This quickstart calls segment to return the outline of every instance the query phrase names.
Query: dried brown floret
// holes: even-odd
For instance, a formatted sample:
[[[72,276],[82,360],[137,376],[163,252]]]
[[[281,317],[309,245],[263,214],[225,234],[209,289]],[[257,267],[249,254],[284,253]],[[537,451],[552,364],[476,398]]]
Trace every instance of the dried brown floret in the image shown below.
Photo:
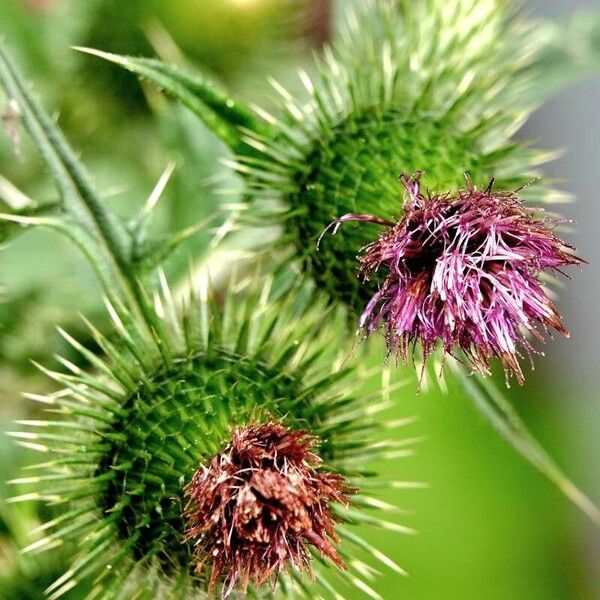
[[[293,431],[280,423],[270,422],[236,429],[229,445],[195,473],[185,492],[188,499],[185,515],[188,521],[186,541],[194,541],[197,570],[201,571],[208,565],[211,570],[209,585],[211,590],[222,582],[223,596],[227,596],[238,583],[244,591],[250,583],[259,586],[269,581],[274,582],[277,575],[288,566],[310,571],[310,545],[343,570],[344,565],[336,549],[335,518],[330,507],[331,502],[348,504],[351,491],[342,476],[314,468],[322,461],[311,450],[318,440],[304,431]]]

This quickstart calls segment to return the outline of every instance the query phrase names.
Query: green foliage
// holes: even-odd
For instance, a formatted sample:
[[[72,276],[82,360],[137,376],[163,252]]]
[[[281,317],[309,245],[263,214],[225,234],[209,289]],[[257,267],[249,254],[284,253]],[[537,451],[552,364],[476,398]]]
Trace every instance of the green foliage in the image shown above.
[[[291,15],[299,12],[300,3],[295,0],[254,0],[250,11],[245,3],[234,0],[204,0],[200,11],[196,0],[151,0],[145,4],[153,15],[165,28],[186,56],[203,66],[222,79],[230,81],[243,72],[259,57],[263,59],[269,48],[277,48],[277,43],[286,45],[286,35],[289,31],[292,19]],[[114,53],[135,54],[107,45],[102,46]],[[85,44],[96,48],[95,44]]]
[[[18,224],[50,228],[62,234],[78,246],[93,268],[107,296],[111,299],[123,294],[139,313],[148,327],[160,333],[162,327],[151,309],[142,281],[148,262],[157,264],[153,255],[155,251],[162,260],[196,230],[192,227],[162,241],[159,251],[150,241],[145,247],[133,246],[141,239],[146,241],[145,228],[154,207],[160,196],[151,197],[136,221],[137,227],[130,231],[116,214],[106,207],[88,172],[78,159],[65,136],[45,111],[37,98],[31,93],[13,62],[0,45],[0,79],[11,101],[15,103],[24,125],[34,141],[49,169],[60,196],[60,203],[52,215],[33,216],[20,214],[16,211],[0,214],[0,220]],[[146,249],[150,250],[151,256],[145,254]]]
[[[44,555],[24,555],[19,552],[31,538],[31,531],[38,530],[42,525],[34,507],[33,503],[9,504],[2,502],[0,506],[0,563],[2,567],[0,574],[0,600],[38,600],[44,596],[44,590],[56,580],[70,564],[69,547],[54,548],[52,553]],[[90,589],[86,582],[82,582],[79,590],[68,595],[70,600],[81,600]]]
[[[146,0],[130,0],[124,3],[118,0],[93,0],[87,30],[82,35],[83,44],[95,47],[105,44],[116,51],[128,54],[141,55],[151,54],[153,50],[143,30],[144,23],[147,19],[148,12]],[[131,119],[137,113],[147,111],[147,105],[143,92],[139,86],[134,86],[125,72],[114,69],[110,64],[92,65],[86,56],[81,56],[78,67],[78,73],[84,84],[92,93],[109,95],[126,111]]]
[[[126,57],[87,48],[78,48],[78,50],[113,62],[135,73],[143,78],[148,78],[158,85],[165,88],[210,127],[212,131],[234,151],[241,150],[241,144],[239,128],[248,128],[254,131],[258,126],[257,121],[248,109],[238,103],[215,83],[200,76],[193,77],[158,60],[142,58]]]

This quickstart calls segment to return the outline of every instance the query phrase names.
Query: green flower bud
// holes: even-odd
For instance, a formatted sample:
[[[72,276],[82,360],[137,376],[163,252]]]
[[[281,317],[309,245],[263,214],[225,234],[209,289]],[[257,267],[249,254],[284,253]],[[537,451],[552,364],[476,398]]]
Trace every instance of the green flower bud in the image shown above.
[[[536,177],[535,166],[549,157],[510,140],[532,108],[527,102],[529,79],[527,70],[536,52],[536,36],[530,35],[531,25],[511,17],[507,3],[500,0],[461,0],[450,5],[442,2],[364,2],[356,12],[349,11],[346,27],[337,42],[318,61],[317,75],[300,74],[309,97],[298,99],[274,81],[283,100],[281,114],[258,112],[278,135],[247,134],[247,141],[259,155],[239,160],[238,170],[248,178],[256,205],[266,211],[272,221],[274,200],[282,208],[276,217],[284,224],[284,242],[293,244],[304,268],[319,286],[359,314],[373,294],[375,284],[364,285],[356,278],[356,254],[377,237],[378,229],[370,223],[347,227],[343,236],[324,238],[318,253],[315,243],[328,224],[348,213],[373,215],[395,222],[402,216],[401,174],[424,171],[423,188],[437,194],[463,187],[465,173],[482,189],[494,177],[498,188],[512,190]]]

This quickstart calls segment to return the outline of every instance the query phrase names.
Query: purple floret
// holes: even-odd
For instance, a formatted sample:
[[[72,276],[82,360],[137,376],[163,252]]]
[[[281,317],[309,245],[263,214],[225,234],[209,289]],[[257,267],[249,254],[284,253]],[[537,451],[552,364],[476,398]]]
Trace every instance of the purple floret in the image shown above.
[[[384,330],[389,351],[407,362],[419,341],[425,360],[440,341],[445,353],[460,357],[478,372],[489,373],[491,358],[499,358],[508,374],[514,374],[520,384],[525,380],[519,362],[521,346],[530,356],[533,350],[528,333],[542,342],[550,327],[568,336],[557,309],[538,278],[544,270],[560,272],[562,266],[583,264],[583,260],[574,254],[574,248],[553,234],[558,221],[536,218],[536,211],[523,205],[516,193],[493,191],[491,182],[487,189],[479,191],[470,184],[465,190],[441,195],[424,195],[420,192],[420,173],[412,178],[405,174],[401,178],[408,195],[402,218],[396,224],[368,215],[348,214],[335,221],[336,228],[346,221],[368,221],[387,226],[379,238],[361,249],[359,276],[367,281],[381,273],[385,278],[363,312],[358,325],[368,334],[380,329]]]

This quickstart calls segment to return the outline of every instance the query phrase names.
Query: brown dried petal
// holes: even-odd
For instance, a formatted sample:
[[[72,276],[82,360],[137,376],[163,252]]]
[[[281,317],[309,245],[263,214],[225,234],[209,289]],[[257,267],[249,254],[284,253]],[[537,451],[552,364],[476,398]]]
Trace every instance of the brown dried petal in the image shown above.
[[[244,590],[250,582],[257,586],[275,578],[277,574],[290,565],[310,570],[310,544],[342,569],[343,563],[336,550],[335,519],[329,507],[331,502],[347,504],[350,490],[341,476],[316,470],[313,466],[321,461],[310,449],[317,440],[303,431],[293,431],[279,423],[271,422],[237,429],[233,433],[231,444],[195,473],[185,492],[188,502],[185,513],[188,523],[185,540],[194,542],[197,571],[201,571],[207,563],[212,565],[209,586],[212,590],[221,581],[225,597],[237,584]]]

